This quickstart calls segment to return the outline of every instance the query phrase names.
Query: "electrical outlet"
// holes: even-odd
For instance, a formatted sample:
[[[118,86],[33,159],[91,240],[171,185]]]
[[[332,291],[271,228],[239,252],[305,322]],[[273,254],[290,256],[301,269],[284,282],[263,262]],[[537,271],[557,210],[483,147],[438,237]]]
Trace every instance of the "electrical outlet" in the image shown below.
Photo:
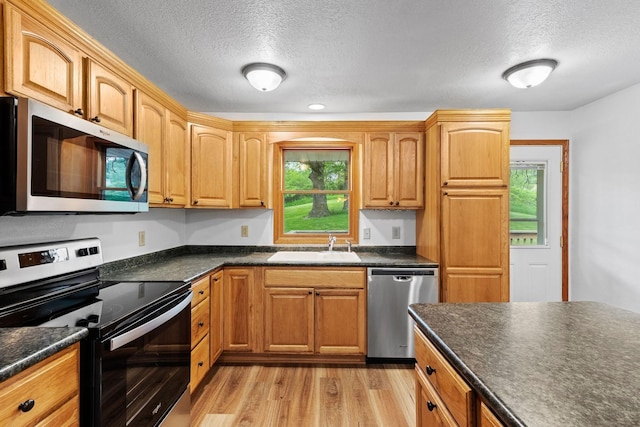
[[[371,239],[371,229],[369,228],[364,228],[363,231],[363,239]]]
[[[145,231],[139,231],[138,236],[138,243],[140,247],[145,246],[146,244],[146,242]]]
[[[248,225],[241,225],[241,237],[247,237],[249,236],[249,232]]]
[[[397,226],[393,226],[395,227],[392,227],[392,239],[400,239],[401,237],[401,227]]]

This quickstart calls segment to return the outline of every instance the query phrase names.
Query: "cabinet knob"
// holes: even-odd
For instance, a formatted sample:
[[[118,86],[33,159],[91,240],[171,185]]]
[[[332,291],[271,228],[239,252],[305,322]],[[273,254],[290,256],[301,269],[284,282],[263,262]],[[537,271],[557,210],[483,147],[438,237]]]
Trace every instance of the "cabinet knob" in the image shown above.
[[[311,291],[309,291],[308,294],[311,295],[314,293]]]
[[[173,198],[168,198],[168,200],[171,204],[174,200]]]
[[[165,197],[164,200],[165,203],[167,203],[171,200],[167,197]]]
[[[261,200],[260,202],[260,206],[263,207],[265,206],[264,201]]]
[[[80,108],[77,109],[73,112],[74,114],[79,116],[83,116],[84,114],[83,110]]]
[[[203,323],[202,321],[198,323],[199,328],[200,327],[203,327],[204,325],[204,321]]]
[[[99,123],[101,121],[99,117],[97,116],[94,117],[90,119],[92,122]]]
[[[19,404],[18,409],[23,412],[29,412],[35,406],[35,402],[33,399],[29,399]]]
[[[316,296],[320,296],[320,292],[316,292]]]
[[[390,201],[389,204],[391,206],[394,204],[393,201]]]
[[[431,402],[432,401],[427,401],[427,407],[430,412],[437,408],[437,405]]]
[[[206,292],[204,290],[200,290],[199,293],[201,295],[202,295]]]
[[[198,200],[196,200],[198,199],[194,200],[192,204],[195,205],[199,204],[198,203]]]
[[[427,365],[425,369],[426,373],[430,376],[437,371],[433,368],[429,365]]]
[[[217,277],[216,277],[212,279],[214,280],[212,281],[216,282],[220,279]]]
[[[399,206],[399,201],[396,201],[395,204],[395,206]]]
[[[204,364],[204,362],[203,361],[199,361],[198,364],[198,366],[202,367]]]
[[[443,185],[447,186],[445,185],[448,185],[448,181],[444,181],[443,184]]]

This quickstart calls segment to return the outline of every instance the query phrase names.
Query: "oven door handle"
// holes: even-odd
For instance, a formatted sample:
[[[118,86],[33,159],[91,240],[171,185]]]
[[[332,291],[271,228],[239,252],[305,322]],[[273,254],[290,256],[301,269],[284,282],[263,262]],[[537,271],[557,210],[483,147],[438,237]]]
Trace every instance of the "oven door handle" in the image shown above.
[[[112,351],[119,348],[140,337],[169,321],[176,316],[186,307],[190,305],[192,297],[192,293],[190,290],[188,294],[178,305],[154,318],[148,322],[113,338],[109,342],[109,347]]]

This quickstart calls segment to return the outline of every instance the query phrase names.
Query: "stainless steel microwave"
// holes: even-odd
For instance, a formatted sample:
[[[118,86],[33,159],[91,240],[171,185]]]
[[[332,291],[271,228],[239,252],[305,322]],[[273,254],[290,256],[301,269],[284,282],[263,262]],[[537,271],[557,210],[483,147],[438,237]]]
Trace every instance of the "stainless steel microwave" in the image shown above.
[[[30,99],[7,97],[0,97],[0,215],[34,213],[132,213],[148,211],[147,169],[148,159],[148,146],[129,137],[73,115]]]

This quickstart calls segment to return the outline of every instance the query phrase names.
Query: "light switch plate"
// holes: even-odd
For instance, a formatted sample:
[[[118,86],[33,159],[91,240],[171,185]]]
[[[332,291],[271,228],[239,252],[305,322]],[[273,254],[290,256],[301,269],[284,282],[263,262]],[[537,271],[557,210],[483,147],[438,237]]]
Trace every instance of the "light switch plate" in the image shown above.
[[[364,228],[363,231],[363,239],[371,239],[371,229],[369,228]]]
[[[146,240],[145,231],[139,231],[138,236],[138,243],[140,247],[145,246],[146,244]]]
[[[395,227],[392,227],[392,239],[400,239],[401,237],[401,227],[397,226],[393,226]]]
[[[249,236],[249,232],[248,225],[241,225],[241,237],[247,237]]]

